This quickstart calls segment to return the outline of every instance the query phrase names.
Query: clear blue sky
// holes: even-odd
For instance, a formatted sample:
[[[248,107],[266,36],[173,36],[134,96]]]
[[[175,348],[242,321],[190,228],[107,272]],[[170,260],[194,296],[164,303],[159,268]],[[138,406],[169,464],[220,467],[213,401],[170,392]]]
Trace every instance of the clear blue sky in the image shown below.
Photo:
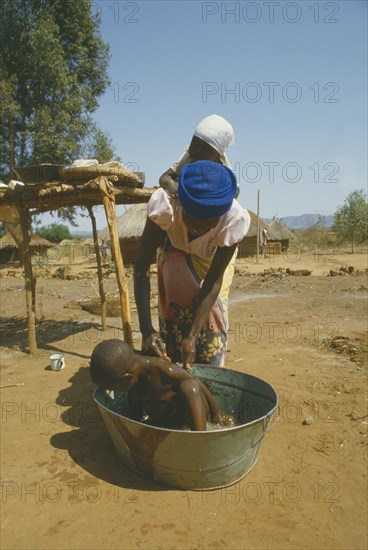
[[[146,173],[147,186],[157,185],[159,175],[168,168],[190,141],[195,126],[205,116],[215,113],[229,119],[235,131],[235,145],[228,149],[228,156],[238,176],[241,190],[239,200],[243,207],[256,211],[257,189],[261,191],[261,216],[266,217],[315,213],[332,214],[351,190],[367,186],[367,117],[366,106],[367,84],[367,3],[363,1],[256,1],[251,2],[153,1],[124,1],[100,0],[92,3],[92,10],[98,10],[102,19],[101,34],[112,50],[109,71],[112,84],[101,99],[95,118],[100,127],[109,132],[122,161]],[[98,228],[106,226],[103,211],[98,210]],[[80,220],[80,229],[90,230],[89,218]]]

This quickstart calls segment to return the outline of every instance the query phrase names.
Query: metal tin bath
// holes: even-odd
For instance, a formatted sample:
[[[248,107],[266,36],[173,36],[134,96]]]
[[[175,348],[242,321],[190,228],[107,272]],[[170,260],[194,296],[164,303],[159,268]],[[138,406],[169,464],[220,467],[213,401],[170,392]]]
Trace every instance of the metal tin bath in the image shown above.
[[[277,421],[278,397],[271,385],[256,377],[228,369],[222,369],[210,366],[194,365],[192,372],[209,388],[223,412],[237,419],[238,425],[217,430],[196,432],[158,428],[127,418],[127,394],[116,392],[108,392],[100,388],[95,390],[94,397],[119,456],[124,464],[134,471],[164,485],[187,490],[203,490],[223,487],[237,482],[251,470],[257,462],[264,436]]]

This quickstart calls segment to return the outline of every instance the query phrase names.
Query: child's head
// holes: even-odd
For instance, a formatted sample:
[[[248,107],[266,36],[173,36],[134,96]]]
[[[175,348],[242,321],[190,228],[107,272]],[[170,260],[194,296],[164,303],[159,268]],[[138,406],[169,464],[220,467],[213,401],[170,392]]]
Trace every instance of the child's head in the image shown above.
[[[220,116],[214,114],[204,118],[197,126],[194,131],[193,137],[189,149],[189,154],[193,162],[201,160],[206,160],[216,162],[220,162],[220,156],[224,155],[226,148],[234,143],[234,134],[232,126],[227,120]]]
[[[137,357],[131,349],[128,344],[116,339],[112,339],[101,342],[97,345],[93,351],[90,362],[90,375],[94,383],[103,388],[112,390],[127,391],[132,388],[136,381],[133,371],[137,360]]]

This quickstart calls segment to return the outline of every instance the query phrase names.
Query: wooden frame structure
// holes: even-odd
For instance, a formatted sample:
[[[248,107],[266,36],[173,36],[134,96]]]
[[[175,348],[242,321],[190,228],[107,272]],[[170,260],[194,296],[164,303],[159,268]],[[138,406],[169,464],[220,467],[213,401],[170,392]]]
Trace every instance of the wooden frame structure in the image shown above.
[[[10,206],[17,209],[22,233],[21,256],[24,267],[29,350],[31,354],[37,354],[36,325],[36,281],[33,271],[32,260],[30,252],[31,220],[32,215],[54,210],[64,207],[77,206],[86,206],[91,220],[96,256],[99,291],[101,303],[101,320],[102,330],[106,330],[106,302],[103,284],[101,257],[97,234],[96,222],[92,207],[103,204],[110,233],[112,257],[115,263],[116,272],[120,298],[124,339],[132,348],[133,345],[128,288],[125,276],[123,258],[121,252],[116,221],[116,205],[143,203],[148,202],[155,188],[147,189],[132,188],[120,183],[114,183],[117,178],[100,176],[87,182],[55,182],[18,186],[12,188],[1,188],[1,205]]]

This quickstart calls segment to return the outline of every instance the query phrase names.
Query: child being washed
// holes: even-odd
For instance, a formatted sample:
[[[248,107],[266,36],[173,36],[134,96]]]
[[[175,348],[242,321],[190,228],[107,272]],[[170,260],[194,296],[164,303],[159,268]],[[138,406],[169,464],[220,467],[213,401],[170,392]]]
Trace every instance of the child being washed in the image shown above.
[[[130,415],[134,420],[141,420],[144,413],[148,415],[150,424],[162,427],[176,429],[182,429],[185,424],[189,425],[192,430],[200,430],[205,431],[207,419],[224,426],[231,425],[232,421],[222,413],[207,387],[195,377],[176,365],[157,357],[149,357],[136,354],[126,343],[116,339],[100,342],[95,348],[92,354],[90,364],[90,374],[93,382],[104,389],[128,392]]]

